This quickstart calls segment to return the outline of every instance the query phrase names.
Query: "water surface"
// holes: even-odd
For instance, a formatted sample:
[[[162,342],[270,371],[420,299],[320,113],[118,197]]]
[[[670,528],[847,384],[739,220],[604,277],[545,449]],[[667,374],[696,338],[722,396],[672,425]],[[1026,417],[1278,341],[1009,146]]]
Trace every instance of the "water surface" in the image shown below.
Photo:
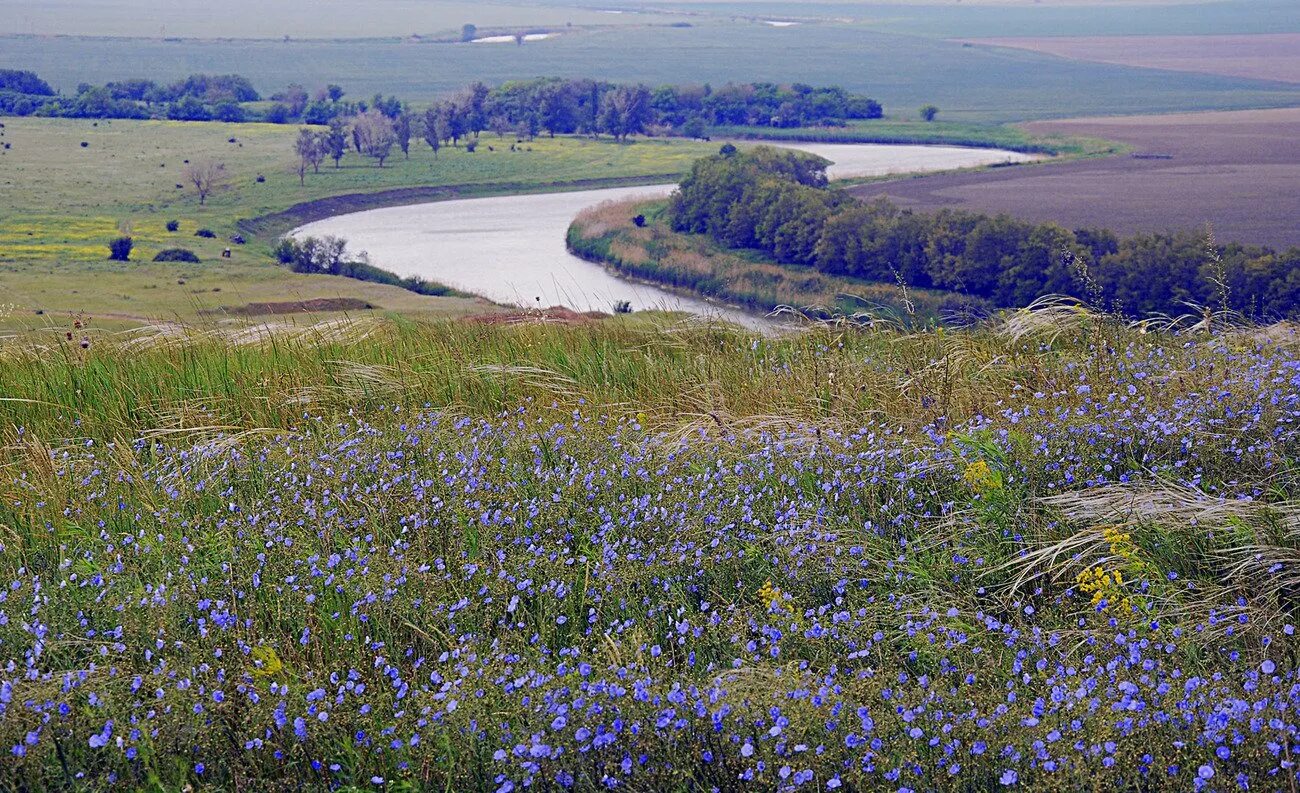
[[[560,305],[581,311],[610,311],[616,302],[628,301],[635,310],[657,308],[725,318],[752,326],[758,321],[752,315],[615,276],[602,267],[569,254],[564,243],[568,226],[580,211],[600,203],[636,197],[661,198],[670,195],[675,185],[654,186],[464,199],[363,211],[319,221],[294,230],[295,237],[331,235],[347,239],[352,252],[367,251],[373,264],[403,276],[417,276],[480,295],[500,303],[531,307]],[[834,164],[827,170],[833,179],[940,170],[1033,159],[1031,155],[999,150],[956,147],[859,144],[784,144],[825,157]]]

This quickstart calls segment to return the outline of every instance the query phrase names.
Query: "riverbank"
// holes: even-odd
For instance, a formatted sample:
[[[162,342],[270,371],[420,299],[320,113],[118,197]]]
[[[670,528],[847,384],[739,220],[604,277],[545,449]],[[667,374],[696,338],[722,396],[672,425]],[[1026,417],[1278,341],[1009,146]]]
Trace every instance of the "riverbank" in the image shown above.
[[[592,207],[578,215],[568,229],[566,243],[571,254],[604,267],[621,276],[646,281],[703,298],[727,302],[759,314],[788,311],[819,319],[840,317],[885,318],[908,326],[932,324],[955,315],[984,315],[993,309],[986,301],[945,292],[831,276],[809,268],[778,264],[757,252],[727,250],[704,235],[686,235],[673,232],[665,219],[666,202],[629,200]]]
[[[219,316],[242,317],[248,306],[282,301],[305,305],[370,304],[377,310],[419,317],[455,316],[483,311],[482,301],[417,295],[395,287],[316,275],[300,275],[275,265],[270,252],[279,235],[307,222],[374,208],[458,199],[673,183],[700,157],[716,152],[719,143],[670,139],[639,139],[630,144],[576,137],[540,138],[511,149],[489,133],[474,152],[446,147],[437,157],[420,143],[412,146],[409,159],[399,155],[380,168],[352,153],[336,168],[328,162],[301,185],[293,167],[293,129],[275,125],[77,120],[26,118],[4,120],[4,163],[11,177],[0,189],[0,306],[0,328],[42,327],[81,314],[106,318],[115,326],[139,325],[162,319],[192,322]],[[181,176],[188,162],[224,163],[226,176],[203,204]],[[202,264],[168,264],[149,261],[157,251],[176,246],[194,251]],[[107,262],[107,241],[130,235],[136,245],[130,262]],[[556,230],[558,246],[576,209]]]

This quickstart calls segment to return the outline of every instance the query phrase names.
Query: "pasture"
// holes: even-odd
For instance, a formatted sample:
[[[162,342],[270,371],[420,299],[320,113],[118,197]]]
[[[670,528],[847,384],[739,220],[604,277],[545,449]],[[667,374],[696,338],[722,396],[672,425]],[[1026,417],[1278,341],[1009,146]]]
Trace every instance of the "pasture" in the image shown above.
[[[251,238],[247,246],[231,245],[240,220],[280,212],[299,204],[342,195],[384,194],[372,200],[352,198],[352,207],[414,200],[409,195],[390,191],[416,187],[466,195],[557,189],[564,185],[672,181],[697,158],[717,150],[714,144],[653,140],[625,144],[581,138],[538,139],[509,149],[515,139],[486,134],[473,155],[462,148],[445,148],[436,158],[424,143],[413,143],[409,161],[398,152],[382,169],[352,152],[337,170],[329,160],[300,187],[292,146],[297,127],[245,124],[25,119],[3,119],[0,154],[0,303],[13,306],[4,324],[38,324],[81,312],[136,323],[159,317],[197,318],[203,313],[260,301],[334,297],[359,299],[385,309],[418,314],[485,310],[474,301],[422,297],[400,290],[331,277],[295,275],[270,264],[267,238]],[[230,179],[202,205],[182,175],[186,160],[224,162]],[[189,247],[205,261],[202,265],[155,265],[148,261],[159,249]],[[130,263],[106,262],[108,240],[127,233],[138,243]],[[214,239],[195,237],[199,229],[211,229]],[[168,220],[179,220],[179,232],[166,231]],[[234,249],[233,261],[220,258],[225,247]]]
[[[1218,240],[1286,247],[1300,244],[1296,186],[1300,181],[1300,108],[1243,112],[1084,119],[1026,124],[1023,128],[1030,133],[1093,136],[1122,142],[1132,149],[1129,156],[1087,159],[1045,167],[1017,167],[972,174],[955,174],[869,184],[850,189],[858,197],[886,196],[901,206],[929,212],[947,207],[990,213],[1004,212],[1036,222],[1057,222],[1070,228],[1103,227],[1124,234],[1212,226]]]

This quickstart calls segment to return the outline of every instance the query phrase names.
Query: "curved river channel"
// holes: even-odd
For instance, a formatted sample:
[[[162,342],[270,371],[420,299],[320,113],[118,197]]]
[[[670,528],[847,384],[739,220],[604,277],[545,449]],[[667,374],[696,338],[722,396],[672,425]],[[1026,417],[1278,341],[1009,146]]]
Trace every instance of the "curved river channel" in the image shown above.
[[[333,217],[294,229],[292,236],[334,236],[346,239],[352,252],[367,251],[373,264],[403,276],[416,276],[483,296],[499,303],[531,307],[560,305],[581,311],[610,311],[615,302],[626,300],[637,310],[654,308],[682,311],[730,320],[752,327],[764,321],[744,312],[618,277],[601,266],[573,256],[565,249],[567,226],[584,209],[608,201],[635,197],[660,198],[671,194],[675,184],[636,187],[463,199],[371,210]],[[791,144],[795,148],[825,157],[833,163],[827,171],[833,179],[945,170],[1008,162],[1028,162],[1036,157],[1006,150],[954,147],[864,144]]]

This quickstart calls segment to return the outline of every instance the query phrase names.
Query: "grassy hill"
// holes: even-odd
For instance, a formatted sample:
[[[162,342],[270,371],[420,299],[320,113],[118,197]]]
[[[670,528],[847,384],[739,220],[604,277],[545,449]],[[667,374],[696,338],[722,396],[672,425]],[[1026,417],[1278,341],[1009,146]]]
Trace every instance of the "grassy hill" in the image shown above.
[[[1297,343],[1293,328],[1220,327],[1147,332],[1059,303],[973,328],[916,333],[825,328],[769,339],[722,327],[657,326],[645,318],[576,327],[374,322],[337,323],[271,337],[240,331],[39,332],[0,347],[0,460],[0,740],[4,778],[21,787],[408,789],[630,788],[863,789],[1125,788],[1184,790],[1206,784],[1273,785],[1288,774],[1296,733],[1295,540]]]

